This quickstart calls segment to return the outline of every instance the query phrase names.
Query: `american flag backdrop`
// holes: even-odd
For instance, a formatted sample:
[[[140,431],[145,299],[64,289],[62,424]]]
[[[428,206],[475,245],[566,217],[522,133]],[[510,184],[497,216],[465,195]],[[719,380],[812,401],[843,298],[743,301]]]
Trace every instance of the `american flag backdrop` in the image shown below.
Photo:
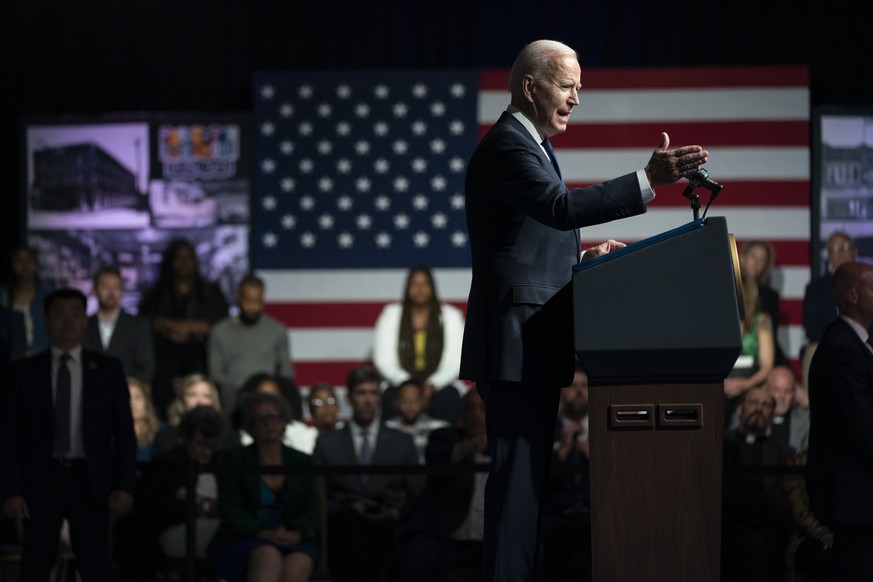
[[[463,181],[466,163],[477,142],[508,104],[508,71],[263,72],[255,75],[255,165],[252,267],[267,280],[267,312],[287,324],[299,384],[304,387],[323,380],[341,386],[350,367],[370,360],[373,326],[384,304],[401,299],[407,268],[420,264],[433,267],[441,299],[464,309],[469,287],[469,260],[463,208]],[[583,69],[581,100],[567,132],[553,139],[565,181],[570,187],[598,182],[642,168],[665,130],[674,146],[700,143],[710,151],[709,175],[726,186],[708,214],[725,216],[739,244],[756,237],[773,242],[778,260],[772,283],[782,296],[780,343],[795,365],[802,342],[801,303],[810,263],[810,176],[808,71],[803,67]],[[585,244],[613,238],[630,243],[691,221],[691,211],[681,193],[684,183],[660,188],[647,214],[582,230]],[[704,309],[704,297],[691,302]]]

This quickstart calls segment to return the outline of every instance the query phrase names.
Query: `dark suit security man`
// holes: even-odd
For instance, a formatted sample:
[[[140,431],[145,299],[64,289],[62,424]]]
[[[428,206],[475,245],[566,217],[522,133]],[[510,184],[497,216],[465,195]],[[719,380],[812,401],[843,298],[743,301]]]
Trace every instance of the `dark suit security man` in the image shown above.
[[[573,109],[580,103],[581,71],[575,50],[555,41],[537,41],[524,48],[515,61],[510,78],[511,105],[480,142],[469,163],[466,178],[466,216],[472,255],[472,278],[462,356],[461,377],[475,382],[487,406],[487,436],[493,464],[486,490],[484,557],[484,581],[530,581],[535,565],[541,501],[545,489],[561,387],[571,383],[574,370],[569,285],[572,265],[580,260],[579,228],[643,213],[654,194],[651,188],[692,176],[707,159],[707,152],[697,145],[670,150],[667,133],[644,169],[592,187],[568,190],[564,184],[548,138],[566,130]],[[586,251],[585,258],[592,258],[625,245],[611,240]]]
[[[836,568],[836,581],[873,580],[873,349],[870,345],[869,329],[873,323],[873,265],[850,261],[840,265],[833,274],[831,288],[840,314],[825,330],[811,363],[809,375],[810,419],[809,452],[807,471],[808,492],[814,515],[834,532],[833,560]]]
[[[75,289],[58,289],[45,299],[46,326],[50,339],[50,349],[14,364],[11,382],[4,388],[2,412],[2,474],[1,479],[4,510],[11,518],[23,520],[24,536],[21,579],[26,582],[45,582],[55,561],[62,519],[68,519],[72,546],[84,582],[111,580],[111,567],[108,538],[109,510],[126,511],[132,504],[131,492],[135,484],[135,457],[136,443],[130,411],[128,390],[121,365],[117,359],[82,350],[81,343],[87,321],[85,296]]]

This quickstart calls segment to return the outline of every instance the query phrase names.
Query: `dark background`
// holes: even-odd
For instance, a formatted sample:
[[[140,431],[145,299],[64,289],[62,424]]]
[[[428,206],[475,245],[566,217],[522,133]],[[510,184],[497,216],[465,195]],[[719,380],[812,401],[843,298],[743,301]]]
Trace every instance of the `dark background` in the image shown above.
[[[0,72],[0,174],[3,180],[3,208],[0,212],[0,245],[4,250],[24,237],[23,211],[19,192],[24,160],[19,156],[20,122],[23,117],[147,111],[250,111],[252,72],[265,69],[509,68],[520,47],[532,40],[545,37],[565,41],[579,52],[584,67],[803,64],[810,68],[812,105],[873,105],[870,76],[873,57],[873,3],[844,0],[821,2],[666,0],[655,2],[612,0],[525,2],[459,0],[313,1],[129,0],[68,2],[39,0],[5,0],[0,7]]]

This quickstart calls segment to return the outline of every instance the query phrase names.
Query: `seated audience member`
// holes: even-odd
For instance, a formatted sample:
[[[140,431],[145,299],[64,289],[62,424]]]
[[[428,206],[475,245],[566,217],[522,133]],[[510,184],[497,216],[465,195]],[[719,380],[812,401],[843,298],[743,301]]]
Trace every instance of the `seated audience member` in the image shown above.
[[[205,374],[207,370],[207,346],[212,326],[227,316],[228,306],[221,289],[213,283],[206,281],[200,272],[196,251],[191,243],[183,239],[175,239],[169,243],[163,254],[158,279],[154,286],[146,292],[139,306],[139,314],[149,319],[152,328],[156,371],[151,383],[156,410],[163,415],[174,396],[173,387],[179,377],[196,373]]]
[[[38,263],[36,251],[29,247],[20,244],[13,249],[7,265],[7,285],[0,285],[0,305],[21,314],[25,333],[25,355],[30,355],[47,348],[49,344],[44,318],[44,302],[51,290],[38,276]]]
[[[317,559],[316,539],[319,522],[319,500],[314,478],[308,475],[260,474],[246,473],[224,475],[219,482],[219,505],[221,517],[221,527],[210,548],[215,571],[222,579],[230,582],[243,581],[307,581]],[[243,427],[253,438],[253,444],[227,453],[229,466],[238,469],[259,465],[278,467],[311,464],[310,456],[282,445],[285,424],[292,418],[287,403],[274,394],[256,393],[243,399]]]
[[[774,414],[775,401],[762,387],[749,390],[739,409],[740,423],[736,430],[727,434],[725,439],[724,472],[723,546],[726,555],[723,559],[723,566],[734,575],[728,579],[740,581],[771,581],[784,578],[784,559],[791,523],[787,501],[778,475],[761,474],[749,468],[783,465],[787,460],[791,451],[780,443],[768,437]]]
[[[810,582],[830,580],[833,569],[832,557],[833,553],[829,551],[834,545],[834,533],[816,518],[811,509],[804,474],[786,474],[782,480],[782,485],[785,492],[792,521],[792,531],[787,552],[787,580],[791,582]],[[789,466],[806,466],[807,453],[803,452],[792,456],[788,460]]]
[[[228,317],[218,322],[212,330],[209,342],[209,374],[217,384],[222,400],[222,408],[229,418],[237,405],[237,397],[246,380],[256,373],[265,373],[289,379],[293,378],[287,328],[283,324],[264,313],[264,301],[265,289],[263,280],[253,275],[248,275],[240,282],[237,293],[239,313],[236,317]]]
[[[781,318],[780,313],[780,295],[771,285],[771,277],[776,258],[773,246],[770,242],[762,240],[749,240],[743,245],[739,255],[740,268],[743,280],[748,279],[749,284],[744,291],[751,291],[756,294],[761,311],[767,314],[771,324],[775,347],[774,356],[775,365],[787,365],[788,361],[779,342],[778,330]]]
[[[562,390],[561,403],[556,429],[555,442],[543,520],[538,568],[542,570],[544,580],[583,580],[591,578],[591,545],[588,412],[589,408],[588,376],[577,362],[573,383]]]
[[[154,357],[151,333],[146,319],[130,315],[121,308],[121,301],[123,294],[123,281],[118,269],[103,267],[93,276],[93,292],[98,302],[98,312],[89,318],[83,343],[87,349],[108,354],[120,360],[127,377],[133,377],[146,384],[150,383],[154,375]]]
[[[400,412],[398,416],[389,419],[385,422],[386,426],[410,434],[419,453],[420,459],[423,463],[429,435],[435,430],[450,426],[445,420],[432,418],[424,411],[424,390],[420,384],[412,380],[404,381],[396,390],[395,406]]]
[[[463,315],[457,308],[439,302],[433,277],[429,269],[415,266],[408,274],[403,302],[387,304],[375,324],[373,360],[375,366],[388,385],[383,402],[383,417],[390,418],[397,414],[394,405],[396,387],[406,380],[413,379],[424,386],[427,408],[432,416],[456,425],[460,411],[460,393],[458,389],[461,347],[464,324]]]
[[[191,374],[181,379],[176,397],[169,405],[167,411],[167,424],[160,429],[156,435],[153,447],[153,455],[157,455],[171,450],[180,444],[181,440],[178,432],[178,427],[184,415],[189,411],[198,406],[209,406],[219,412],[221,411],[219,397],[215,386],[204,376],[200,374]],[[226,448],[235,444],[233,434],[226,438]]]
[[[119,580],[126,582],[153,582],[165,556],[184,557],[186,548],[187,478],[190,463],[197,463],[196,506],[196,536],[198,557],[206,557],[206,548],[218,527],[217,486],[214,471],[221,465],[222,455],[218,450],[224,438],[226,422],[222,415],[210,406],[196,406],[184,415],[179,426],[180,444],[168,452],[155,456],[143,471],[138,485],[133,513],[119,520],[116,530],[115,558],[119,566]]]
[[[742,350],[731,372],[724,382],[725,408],[725,430],[730,429],[733,417],[746,392],[753,388],[762,386],[774,364],[775,343],[770,316],[762,310],[760,299],[757,294],[755,281],[747,277],[743,277],[744,317],[741,323],[742,339]]]
[[[316,429],[307,425],[295,417],[292,402],[295,396],[299,399],[296,386],[291,383],[281,383],[278,378],[265,374],[255,374],[244,383],[241,393],[243,400],[253,394],[263,393],[272,394],[283,399],[291,412],[291,417],[285,428],[283,439],[283,445],[298,450],[307,454],[312,454],[318,434]],[[242,428],[240,434],[240,443],[244,446],[248,446],[253,442],[252,437]]]
[[[317,430],[319,435],[336,429],[343,428],[344,423],[339,417],[339,401],[334,388],[331,384],[323,383],[318,383],[311,386],[308,394],[307,401],[310,416],[313,426]]]
[[[840,315],[826,327],[809,369],[810,414],[811,418],[808,462],[806,476],[811,506],[816,516],[834,532],[833,558],[837,580],[873,580],[873,448],[873,351],[869,330],[873,323],[873,265],[851,260],[840,265],[834,272],[831,284]]]
[[[769,436],[791,449],[793,453],[800,453],[807,449],[809,430],[809,411],[798,404],[795,397],[798,383],[793,371],[788,366],[776,366],[767,377],[764,387],[774,399],[776,404],[774,417]]]
[[[156,416],[148,387],[138,379],[130,376],[127,380],[130,397],[130,405],[137,442],[137,462],[147,462],[151,459],[155,438],[162,425]]]
[[[333,563],[328,567],[342,581],[370,582],[378,580],[382,556],[393,548],[395,530],[408,505],[421,489],[422,479],[413,475],[353,474],[327,475],[326,488],[328,508],[330,556]],[[381,424],[379,419],[381,378],[376,370],[369,366],[360,366],[349,371],[347,382],[347,396],[353,412],[352,418],[344,428],[323,433],[318,437],[312,461],[319,465],[363,466],[378,465],[418,465],[418,455],[411,436]]]
[[[487,472],[464,472],[455,474],[434,474],[428,476],[426,487],[417,501],[401,531],[402,555],[401,578],[403,582],[435,582],[445,573],[459,566],[481,566],[484,519],[484,494]],[[476,390],[469,390],[462,400],[462,413],[459,429],[447,427],[434,431],[427,446],[426,461],[429,466],[450,464],[469,465],[490,462],[485,431],[485,406]]]

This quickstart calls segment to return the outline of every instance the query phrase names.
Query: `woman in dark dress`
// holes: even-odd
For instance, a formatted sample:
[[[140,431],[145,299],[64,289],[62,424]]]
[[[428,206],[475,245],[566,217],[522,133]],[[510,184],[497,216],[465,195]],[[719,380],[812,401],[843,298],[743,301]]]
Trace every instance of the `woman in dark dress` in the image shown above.
[[[210,551],[216,573],[227,582],[263,580],[308,581],[317,559],[316,540],[319,519],[319,499],[313,477],[307,475],[297,476],[277,474],[234,473],[233,469],[256,465],[278,466],[307,465],[311,462],[309,456],[282,444],[285,428],[291,417],[287,403],[275,395],[259,393],[248,396],[243,402],[243,427],[254,439],[254,444],[228,453],[229,474],[219,478],[219,509],[222,522],[220,530],[212,542]]]

